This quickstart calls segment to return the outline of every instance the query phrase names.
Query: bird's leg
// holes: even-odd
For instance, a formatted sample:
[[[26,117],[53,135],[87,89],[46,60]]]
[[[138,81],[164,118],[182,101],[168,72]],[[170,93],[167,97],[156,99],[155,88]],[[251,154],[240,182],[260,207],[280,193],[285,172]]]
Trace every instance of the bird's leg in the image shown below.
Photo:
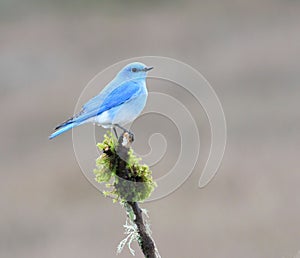
[[[134,141],[134,134],[130,131],[123,127],[118,124],[115,124],[115,126],[121,129],[122,130],[124,131],[122,132],[126,132],[132,137],[132,141]]]
[[[119,125],[120,124],[115,124],[115,126],[121,129],[125,132],[127,132],[129,131],[125,128]]]
[[[116,126],[113,126],[113,130],[117,139],[118,139],[118,136],[117,131],[115,127]]]

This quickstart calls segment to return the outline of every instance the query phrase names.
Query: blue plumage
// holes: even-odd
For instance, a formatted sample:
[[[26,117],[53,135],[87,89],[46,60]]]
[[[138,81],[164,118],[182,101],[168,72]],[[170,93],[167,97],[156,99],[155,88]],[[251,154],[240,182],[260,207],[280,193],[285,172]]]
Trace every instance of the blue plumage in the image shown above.
[[[146,76],[148,71],[152,69],[152,67],[148,67],[141,63],[132,63],[124,67],[110,83],[96,96],[83,105],[82,110],[72,118],[67,120],[55,128],[55,132],[48,138],[51,139],[75,127],[88,122],[98,123],[100,125],[106,128],[117,125],[121,126],[131,122],[141,113],[146,103],[148,93],[146,86]]]
[[[113,90],[103,101],[103,102],[100,107],[98,114],[100,114],[104,111],[108,110],[114,107],[121,105],[127,101],[129,100],[133,100],[134,98],[140,96],[138,95],[141,90],[141,86],[138,82],[132,81],[127,81],[119,86],[119,87]]]
[[[61,134],[75,127],[76,125],[77,127],[77,124],[72,122],[68,124],[64,126],[63,126],[59,129],[55,131],[55,132],[50,135],[49,139],[52,139]]]

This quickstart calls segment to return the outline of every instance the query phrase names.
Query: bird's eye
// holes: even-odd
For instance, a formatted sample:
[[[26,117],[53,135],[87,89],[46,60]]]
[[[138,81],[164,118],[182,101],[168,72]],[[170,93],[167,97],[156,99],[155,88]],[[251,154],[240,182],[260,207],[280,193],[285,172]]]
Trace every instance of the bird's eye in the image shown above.
[[[137,68],[132,68],[131,72],[132,71],[133,72],[137,72]]]

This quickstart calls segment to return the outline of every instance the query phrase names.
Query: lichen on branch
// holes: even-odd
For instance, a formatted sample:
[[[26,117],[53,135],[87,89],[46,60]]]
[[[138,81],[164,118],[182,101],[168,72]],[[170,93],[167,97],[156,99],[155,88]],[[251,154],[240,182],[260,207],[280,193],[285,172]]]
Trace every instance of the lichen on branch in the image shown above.
[[[116,201],[125,202],[123,201],[142,202],[150,196],[156,186],[155,182],[153,180],[151,171],[147,165],[141,163],[141,159],[136,156],[132,148],[128,147],[127,142],[120,142],[119,144],[117,140],[109,131],[104,137],[103,143],[96,144],[102,153],[96,161],[96,169],[94,169],[95,179],[98,183],[106,183],[107,190],[104,194],[112,197]]]
[[[103,142],[97,145],[99,149],[102,153],[96,161],[97,168],[94,170],[95,180],[99,183],[105,183],[108,190],[103,194],[113,197],[114,202],[118,202],[126,209],[127,219],[125,225],[125,235],[127,235],[120,243],[117,250],[119,254],[127,243],[130,252],[134,255],[134,251],[131,247],[132,241],[137,241],[139,244],[145,257],[150,258],[160,258],[158,251],[152,238],[149,223],[143,219],[143,214],[147,215],[145,210],[139,209],[138,202],[142,202],[150,196],[156,186],[151,174],[152,174],[148,166],[144,164],[140,164],[141,159],[136,157],[131,146],[133,139],[133,135],[125,130],[118,140],[109,132],[104,137]]]

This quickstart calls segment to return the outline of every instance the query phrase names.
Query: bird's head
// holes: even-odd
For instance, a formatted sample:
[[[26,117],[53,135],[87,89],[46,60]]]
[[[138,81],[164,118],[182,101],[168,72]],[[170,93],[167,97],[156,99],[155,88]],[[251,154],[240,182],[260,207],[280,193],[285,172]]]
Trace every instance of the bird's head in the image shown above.
[[[153,67],[148,67],[144,64],[139,62],[135,62],[127,65],[120,71],[119,76],[120,74],[123,78],[124,77],[129,80],[134,79],[145,79],[147,75],[147,72],[153,69]]]

